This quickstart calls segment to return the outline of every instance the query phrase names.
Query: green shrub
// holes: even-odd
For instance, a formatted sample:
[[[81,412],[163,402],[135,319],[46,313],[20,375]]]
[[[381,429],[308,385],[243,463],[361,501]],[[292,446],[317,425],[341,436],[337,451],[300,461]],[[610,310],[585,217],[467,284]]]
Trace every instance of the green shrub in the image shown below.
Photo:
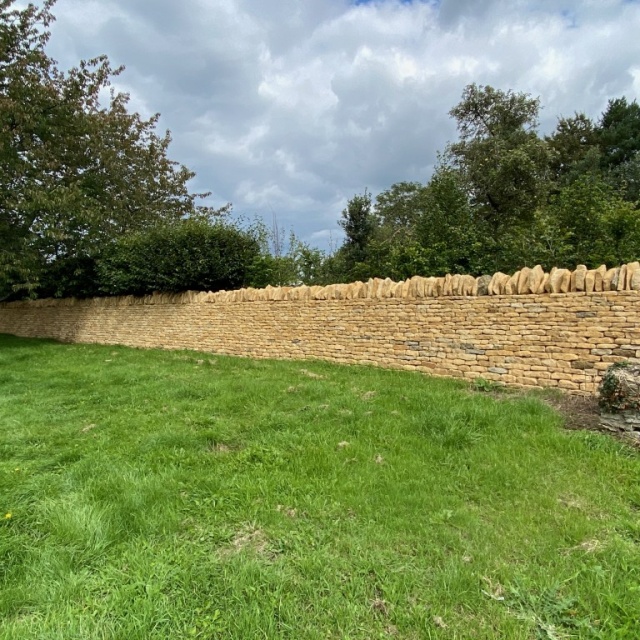
[[[259,243],[252,235],[226,223],[215,223],[190,220],[171,225],[157,227],[148,231],[127,236],[106,247],[98,264],[98,275],[101,292],[112,295],[141,295],[159,291],[211,290],[234,289],[244,286],[247,282],[249,268],[260,255]]]

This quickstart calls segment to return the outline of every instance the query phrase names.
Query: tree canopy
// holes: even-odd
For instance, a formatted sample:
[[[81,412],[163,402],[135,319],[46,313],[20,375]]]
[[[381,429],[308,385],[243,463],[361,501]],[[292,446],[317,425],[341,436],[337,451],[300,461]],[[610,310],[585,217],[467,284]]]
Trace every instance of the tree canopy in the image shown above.
[[[358,241],[359,273],[384,277],[404,278],[413,275],[439,275],[464,272],[475,274],[514,270],[539,263],[547,268],[584,263],[593,266],[626,262],[640,258],[640,106],[623,98],[611,100],[597,123],[581,113],[559,118],[554,132],[543,137],[538,130],[540,100],[527,94],[471,84],[464,89],[460,102],[449,113],[456,122],[459,138],[447,146],[431,179],[426,184],[398,182],[379,194],[367,218],[366,241]],[[335,262],[354,254],[353,232],[349,232]],[[359,211],[360,196],[355,196],[346,211]],[[342,278],[354,274],[347,269]]]
[[[206,194],[191,194],[188,183],[195,173],[168,157],[170,133],[157,133],[158,114],[148,119],[128,111],[128,95],[112,90],[105,105],[100,99],[123,68],[112,68],[105,55],[81,62],[74,68],[62,72],[46,52],[54,0],[47,0],[40,9],[33,4],[21,9],[14,0],[0,0],[0,298],[18,290],[36,290],[47,272],[60,268],[60,263],[82,261],[122,234],[150,229],[158,224],[172,223],[190,216],[209,217],[217,212],[197,203]]]

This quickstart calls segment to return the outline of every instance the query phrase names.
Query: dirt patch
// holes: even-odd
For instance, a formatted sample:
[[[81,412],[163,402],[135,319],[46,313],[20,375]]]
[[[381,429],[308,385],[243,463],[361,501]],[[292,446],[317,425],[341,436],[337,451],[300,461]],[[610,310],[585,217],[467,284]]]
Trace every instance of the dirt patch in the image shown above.
[[[221,442],[213,442],[209,444],[208,448],[211,453],[218,454],[227,454],[231,452],[232,448],[228,445]]]
[[[615,432],[605,428],[600,423],[600,410],[597,396],[574,396],[567,394],[558,394],[544,398],[545,402],[555,409],[563,416],[566,428],[572,430],[590,430],[608,434],[635,448],[640,449],[640,437],[637,433]]]
[[[573,429],[600,430],[600,416],[597,396],[577,396],[566,394],[553,395],[544,399],[544,401],[558,411],[564,417],[566,428]]]
[[[247,552],[266,557],[272,555],[269,551],[269,542],[265,533],[260,529],[251,525],[247,525],[238,531],[231,540],[226,548],[219,552],[224,557],[228,557],[243,552]]]
[[[325,377],[326,376],[315,373],[306,369],[300,369],[300,373],[305,376],[314,379],[325,379]]]

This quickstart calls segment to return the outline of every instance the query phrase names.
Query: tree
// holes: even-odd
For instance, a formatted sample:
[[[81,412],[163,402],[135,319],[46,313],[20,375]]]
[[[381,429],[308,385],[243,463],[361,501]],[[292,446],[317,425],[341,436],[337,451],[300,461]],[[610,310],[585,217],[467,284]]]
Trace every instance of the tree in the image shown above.
[[[583,113],[577,113],[573,116],[568,118],[560,118],[553,134],[546,139],[549,146],[552,151],[551,168],[557,185],[566,184],[585,172],[593,172],[598,170],[600,163],[600,154],[598,130],[594,122]]]
[[[460,142],[449,145],[446,157],[452,167],[457,168],[466,182],[471,204],[482,218],[491,226],[494,237],[513,225],[531,222],[537,207],[546,201],[550,188],[550,166],[552,155],[548,145],[537,135],[539,100],[522,93],[506,92],[473,84],[465,88],[461,102],[449,112],[457,120]]]
[[[476,221],[460,172],[444,165],[437,168],[426,189],[425,198],[425,213],[420,219],[417,225],[417,238],[428,254],[426,275],[443,275],[447,273],[473,273],[479,269],[478,260],[479,249],[483,238],[491,238],[482,219]]]
[[[557,229],[556,235],[566,237],[566,246],[560,261],[565,267],[583,263],[596,268],[602,263],[613,265],[634,261],[640,257],[640,213],[599,175],[585,174],[562,190],[549,209]]]
[[[626,97],[610,100],[599,124],[599,140],[603,155],[603,166],[607,169],[615,168],[634,159],[640,149],[640,106],[635,100],[629,104]]]
[[[342,216],[339,223],[345,232],[345,239],[342,249],[346,279],[354,279],[368,277],[367,257],[370,246],[376,226],[376,222],[372,212],[372,204],[371,195],[366,189],[363,195],[354,195],[349,201],[346,208],[342,212]]]
[[[112,91],[107,106],[100,105],[100,94],[123,69],[113,69],[104,55],[85,62],[66,72],[60,71],[45,51],[54,0],[46,0],[41,7],[14,8],[15,0],[0,0],[0,298],[16,290],[35,291],[45,272],[62,261],[81,261],[121,234],[147,229],[160,222],[172,222],[190,215],[209,217],[217,212],[196,204],[198,199],[209,194],[191,194],[186,184],[195,174],[167,157],[171,134],[156,134],[158,115],[146,120],[127,111],[128,95]]]

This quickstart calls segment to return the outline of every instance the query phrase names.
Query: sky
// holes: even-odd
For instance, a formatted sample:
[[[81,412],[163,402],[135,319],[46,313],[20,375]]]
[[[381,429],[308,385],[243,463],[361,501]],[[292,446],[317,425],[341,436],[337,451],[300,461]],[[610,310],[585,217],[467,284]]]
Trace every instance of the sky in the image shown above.
[[[368,189],[374,196],[399,181],[427,182],[446,143],[456,139],[455,123],[447,112],[460,101],[464,87],[472,82],[530,94],[541,99],[540,131],[552,132],[558,117],[583,112],[597,120],[611,98],[640,99],[640,1],[636,0],[191,0],[58,0],[48,51],[64,69],[102,53],[115,65],[127,68],[114,82],[116,89],[131,94],[130,108],[146,116],[161,112],[159,130],[173,133],[169,156],[197,172],[191,190],[213,192],[207,203],[217,207],[231,201],[236,215],[263,218],[270,226],[275,215],[280,228],[292,230],[310,245],[330,250],[340,244],[339,216],[351,196]]]

